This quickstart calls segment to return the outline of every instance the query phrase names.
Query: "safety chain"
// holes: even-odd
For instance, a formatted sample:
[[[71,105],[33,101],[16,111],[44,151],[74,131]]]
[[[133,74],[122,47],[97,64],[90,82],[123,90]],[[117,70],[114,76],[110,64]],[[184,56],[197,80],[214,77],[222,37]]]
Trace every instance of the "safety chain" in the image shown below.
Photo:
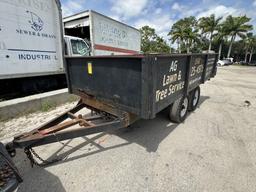
[[[49,165],[60,161],[64,159],[62,158],[58,159],[54,159],[50,161],[46,160],[45,160],[38,155],[34,150],[34,149],[31,148],[33,147],[27,147],[23,149],[25,150],[24,151],[27,156],[27,157],[30,161],[31,165],[32,168],[35,165],[39,167],[43,167]],[[43,163],[38,163],[36,159],[34,158],[36,158],[40,161]]]
[[[33,166],[35,165],[39,167],[44,167],[51,164],[64,160],[67,156],[65,156],[61,158],[57,158],[50,161],[48,160],[46,160],[39,156],[31,146],[27,146],[29,147],[24,148],[24,152],[29,160],[31,164],[31,167],[35,167]],[[109,113],[100,111],[96,111],[96,113],[100,115],[106,120],[113,120],[113,116],[110,114]],[[56,141],[63,145],[64,146],[66,146],[66,144],[65,144],[60,141],[59,140],[57,136],[53,133],[53,134],[56,138]],[[42,163],[40,163],[35,159],[37,159]]]

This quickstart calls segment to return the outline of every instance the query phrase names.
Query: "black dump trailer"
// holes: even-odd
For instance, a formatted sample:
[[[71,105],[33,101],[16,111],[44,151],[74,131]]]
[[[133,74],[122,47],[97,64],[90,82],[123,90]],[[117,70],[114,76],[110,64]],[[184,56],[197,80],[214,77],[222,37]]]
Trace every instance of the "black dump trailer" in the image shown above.
[[[77,106],[49,122],[27,133],[22,134],[14,138],[11,146],[18,147],[31,147],[41,145],[94,133],[116,129],[129,126],[135,121],[139,119],[153,119],[157,113],[168,107],[170,120],[177,123],[184,121],[188,112],[196,109],[200,96],[200,90],[199,85],[204,83],[208,80],[216,75],[216,69],[217,54],[173,54],[171,55],[142,55],[120,56],[104,56],[82,57],[66,57],[66,73],[69,91],[71,93],[80,96],[80,100]],[[92,111],[91,115],[78,114],[83,108],[87,108]]]
[[[100,132],[109,131],[129,126],[135,121],[139,119],[153,119],[157,113],[168,107],[170,120],[179,123],[185,120],[187,113],[196,109],[200,96],[200,90],[199,85],[204,83],[208,80],[216,75],[216,70],[217,54],[173,54],[171,55],[143,55],[121,56],[70,57],[66,57],[66,72],[69,92],[78,95],[81,99],[75,107],[43,125],[29,132],[21,134],[13,139],[13,141],[5,146],[11,156],[15,156],[15,148],[23,148],[32,165],[44,165],[54,162],[44,161],[32,148],[37,146]],[[11,161],[9,157],[2,158],[3,169],[13,171],[12,178],[16,176],[18,182],[22,181],[17,170]],[[2,178],[0,174],[0,189],[7,188],[7,180]],[[87,108],[91,110],[91,114],[81,114],[82,108]],[[0,150],[0,154],[6,156],[3,147]],[[43,162],[40,164],[35,158]],[[0,160],[0,173],[2,170]]]
[[[171,55],[144,55],[130,56],[90,57],[73,58],[71,57],[66,58],[68,84],[70,93],[82,96],[85,95],[91,96],[100,101],[114,105],[119,109],[133,114],[144,119],[150,119],[155,118],[156,114],[172,104],[188,100],[187,109],[194,109],[192,98],[195,90],[198,90],[200,84],[204,83],[211,78],[215,76],[216,72],[216,54],[175,54]],[[178,123],[185,119],[176,118],[171,115],[171,119]]]

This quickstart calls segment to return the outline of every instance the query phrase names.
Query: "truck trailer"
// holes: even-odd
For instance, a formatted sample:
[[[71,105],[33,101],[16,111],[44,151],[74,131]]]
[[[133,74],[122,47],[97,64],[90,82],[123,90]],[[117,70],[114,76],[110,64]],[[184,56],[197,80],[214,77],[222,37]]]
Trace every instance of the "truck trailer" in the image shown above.
[[[107,55],[119,53],[122,51],[128,54],[138,53],[140,50],[140,34],[138,30],[93,11],[88,11],[68,17],[63,20],[62,17],[61,5],[59,0],[43,0],[31,1],[9,0],[0,0],[0,85],[0,99],[7,99],[15,97],[20,97],[28,95],[66,87],[64,60],[64,55],[74,56]],[[110,49],[110,46],[112,51],[97,50],[99,49]],[[65,32],[64,34],[63,25],[65,26]]]
[[[137,29],[115,20],[111,18],[96,12],[92,10],[88,10],[83,12],[70,16],[63,18],[63,20],[65,35],[68,35],[82,38],[83,39],[90,43],[90,56],[105,55],[124,55],[139,54],[141,49],[141,38],[140,31]]]
[[[169,118],[172,122],[179,123],[183,122],[186,118],[188,112],[195,110],[199,102],[200,96],[200,85],[213,78],[216,74],[217,66],[216,64],[218,56],[217,54],[182,54],[160,55],[140,55],[98,56],[74,57],[66,57],[66,72],[69,92],[80,96],[80,100],[75,107],[43,125],[29,132],[23,133],[15,137],[12,142],[0,147],[0,170],[8,172],[10,176],[5,178],[0,178],[3,182],[2,188],[15,188],[22,179],[10,156],[15,156],[15,148],[23,148],[32,165],[43,166],[59,161],[62,159],[46,160],[42,159],[39,154],[34,151],[33,147],[52,143],[83,136],[101,132],[107,132],[130,126],[136,121],[140,119],[152,119],[156,117],[156,114],[165,109],[169,111]],[[83,108],[91,109],[92,113],[88,114],[83,114]]]

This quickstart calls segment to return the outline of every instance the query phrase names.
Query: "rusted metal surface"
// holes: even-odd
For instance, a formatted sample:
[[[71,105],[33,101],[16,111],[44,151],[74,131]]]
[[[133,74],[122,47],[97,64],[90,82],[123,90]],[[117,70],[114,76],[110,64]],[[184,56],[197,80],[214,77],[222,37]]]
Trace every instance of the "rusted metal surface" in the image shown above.
[[[93,97],[83,94],[81,95],[81,99],[78,103],[74,108],[64,113],[58,117],[40,127],[28,132],[15,137],[12,143],[14,147],[20,147],[37,146],[45,144],[51,143],[82,136],[105,131],[111,131],[123,127],[127,127],[137,119],[137,116],[127,112],[120,110],[113,105],[100,101],[99,101]],[[88,116],[88,114],[81,114],[77,115],[74,113],[79,113],[83,108],[87,108],[92,110],[93,112],[91,116]]]
[[[69,117],[70,117],[73,119],[68,121],[51,127],[40,131],[40,133],[44,135],[56,132],[70,127],[74,125],[79,124],[81,126],[89,126],[91,127],[95,125],[95,124],[92,123],[83,118],[82,115],[75,116],[75,115],[69,112],[68,113]]]
[[[98,100],[94,97],[89,95],[82,91],[77,91],[76,94],[80,96],[83,103],[84,103],[89,106],[91,106],[100,110],[103,111],[107,112],[113,115],[121,117],[124,121],[125,123],[125,127],[129,126],[131,124],[137,120],[138,118],[138,116],[134,114],[120,110],[113,104],[111,104],[101,101]]]
[[[87,94],[86,93],[81,91],[77,91],[76,94],[80,96],[83,103],[87,105],[88,106],[92,107],[101,111],[103,111],[109,113],[113,115],[118,116],[120,115],[121,111],[116,108],[117,107],[113,105],[102,101],[97,100],[96,98]]]

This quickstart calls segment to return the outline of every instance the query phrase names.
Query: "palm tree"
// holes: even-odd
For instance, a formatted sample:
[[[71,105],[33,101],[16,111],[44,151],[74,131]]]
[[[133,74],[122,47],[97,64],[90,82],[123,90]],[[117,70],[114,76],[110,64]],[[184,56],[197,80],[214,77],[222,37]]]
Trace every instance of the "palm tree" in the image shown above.
[[[253,38],[253,33],[247,33],[245,37],[243,39],[244,44],[245,48],[245,53],[244,62],[247,62],[247,57],[251,42],[252,36]]]
[[[216,18],[214,14],[213,14],[208,17],[203,17],[199,19],[199,22],[198,27],[202,29],[202,33],[209,34],[209,46],[208,51],[210,51],[212,46],[212,41],[214,33],[217,29],[222,18],[223,17],[220,17]]]
[[[218,43],[219,42],[218,56],[218,60],[220,60],[222,51],[223,44],[225,39],[226,39],[228,34],[226,30],[225,32],[225,29],[221,23],[217,28],[218,33],[217,34],[215,37],[215,39]]]
[[[187,53],[190,53],[191,48],[196,44],[194,43],[198,43],[200,40],[200,36],[198,32],[198,29],[192,28],[193,27],[189,27],[185,29],[185,36],[184,36],[186,48],[187,49]]]
[[[230,15],[226,18],[226,19],[224,23],[224,28],[229,34],[231,38],[231,39],[227,56],[227,58],[229,58],[231,53],[233,43],[235,40],[237,36],[242,37],[240,38],[244,37],[247,32],[253,29],[253,26],[249,24],[247,24],[251,19],[252,18],[248,18],[246,15],[242,16],[234,17]]]
[[[171,36],[172,43],[177,41],[179,53],[181,53],[181,47],[182,45],[186,48],[187,52],[190,52],[190,49],[194,44],[197,40],[198,32],[198,30],[196,30],[196,26],[197,22],[195,17],[191,16],[192,17],[187,17],[179,20],[173,25],[168,35]]]
[[[253,54],[256,47],[256,36],[251,36],[250,38],[249,36],[248,43],[250,51],[249,63],[251,63],[252,57]]]
[[[177,42],[178,48],[178,52],[181,53],[181,44],[184,38],[184,32],[183,27],[177,24],[174,24],[171,30],[168,34],[168,36],[171,36],[170,40],[172,40],[172,43]]]

